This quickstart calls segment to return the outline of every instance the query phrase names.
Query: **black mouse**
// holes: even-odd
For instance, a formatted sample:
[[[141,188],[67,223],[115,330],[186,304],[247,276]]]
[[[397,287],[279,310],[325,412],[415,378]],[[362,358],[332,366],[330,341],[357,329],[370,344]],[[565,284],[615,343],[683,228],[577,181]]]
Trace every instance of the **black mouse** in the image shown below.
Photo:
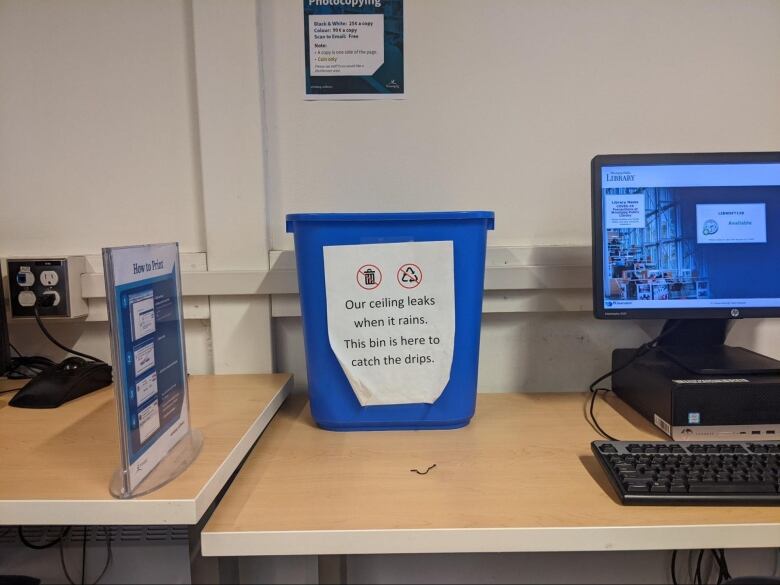
[[[10,406],[26,408],[56,408],[64,403],[109,385],[112,383],[112,371],[111,366],[103,362],[91,361],[76,357],[69,357],[55,366],[43,371],[30,380],[9,402]]]

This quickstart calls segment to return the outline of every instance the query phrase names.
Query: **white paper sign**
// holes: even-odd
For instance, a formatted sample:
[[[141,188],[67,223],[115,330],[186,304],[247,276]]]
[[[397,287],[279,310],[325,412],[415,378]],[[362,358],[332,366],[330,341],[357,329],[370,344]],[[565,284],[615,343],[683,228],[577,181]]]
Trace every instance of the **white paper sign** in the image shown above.
[[[372,76],[384,62],[384,14],[367,14],[357,15],[309,15],[310,76]]]
[[[615,195],[610,194],[605,196],[605,211],[606,227],[611,229],[620,228],[646,228],[645,211],[645,194]]]
[[[758,204],[696,204],[697,230],[697,242],[701,244],[767,243],[766,222],[766,207],[764,203]]]
[[[449,381],[453,355],[455,325],[453,245],[451,241],[324,246],[324,258],[328,329],[330,344],[361,405],[432,403],[440,396]]]

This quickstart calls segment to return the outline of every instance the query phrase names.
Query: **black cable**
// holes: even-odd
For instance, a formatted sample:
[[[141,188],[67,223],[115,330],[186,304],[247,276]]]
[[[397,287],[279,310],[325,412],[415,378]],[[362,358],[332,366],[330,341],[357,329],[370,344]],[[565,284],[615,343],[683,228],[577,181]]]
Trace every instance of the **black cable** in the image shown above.
[[[85,526],[83,527],[82,550],[82,564],[81,581],[81,585],[85,585],[86,567],[86,553],[87,531],[87,527]]]
[[[56,544],[61,543],[63,538],[69,533],[71,527],[65,527],[58,537],[54,540],[43,544],[35,544],[30,542],[24,535],[23,526],[18,526],[18,533],[20,541],[25,547],[35,550],[44,550],[56,545]]]
[[[595,416],[594,410],[595,400],[599,392],[603,391],[606,392],[610,389],[603,388],[599,388],[591,391],[589,410],[590,417],[588,420],[589,424],[604,438],[611,441],[618,441],[618,439],[606,432],[599,424]]]
[[[110,528],[104,525],[103,529],[105,536],[107,545],[106,552],[106,561],[103,569],[100,574],[94,582],[93,585],[97,585],[101,581],[108,569],[112,561],[111,535]]]
[[[725,549],[713,549],[712,553],[715,559],[718,564],[719,570],[718,580],[717,583],[719,584],[726,580],[731,579],[730,573],[728,569],[728,565],[725,556]]]
[[[29,356],[31,357],[19,356],[11,359],[11,362],[6,374],[7,379],[27,379],[35,376],[39,373],[57,364],[48,358],[41,356]]]
[[[56,364],[48,358],[41,356],[24,356],[13,344],[9,342],[9,346],[17,355],[11,358],[7,369],[3,374],[9,379],[25,379],[33,377],[45,369],[46,369]],[[0,391],[0,395],[15,391],[16,389]]]
[[[113,560],[112,543],[112,539],[110,527],[104,526],[102,528],[104,532],[106,540],[106,561],[102,570],[98,577],[91,585],[97,585],[105,575]],[[70,585],[77,585],[68,571],[64,556],[64,547],[62,541],[60,541],[60,561],[61,567],[66,578]],[[82,550],[82,573],[84,573],[86,564],[85,549]],[[83,542],[86,543],[86,531],[87,527],[84,527],[85,532]],[[82,577],[82,584],[85,582],[84,577]]]
[[[718,568],[718,574],[716,584],[719,585],[722,583],[725,577],[725,572],[724,567],[720,558],[718,549],[712,549],[711,552],[717,564]]]
[[[732,579],[728,566],[725,555],[725,549],[720,549],[721,558],[723,565],[725,573],[725,579],[727,580]]]
[[[611,370],[594,381],[589,385],[590,399],[589,413],[590,415],[589,424],[601,435],[608,440],[616,441],[619,440],[606,432],[600,425],[595,417],[594,410],[595,400],[599,392],[609,392],[611,388],[597,388],[596,385],[631,365],[634,361],[652,349],[652,344],[660,340],[661,334],[651,341],[644,344],[639,347],[627,362],[618,367]]]
[[[39,314],[37,305],[33,305],[34,316],[39,327],[49,341],[61,349],[71,354],[79,356],[89,360],[102,363],[104,361],[100,359],[85,353],[83,353],[67,347],[54,338],[47,330],[42,321]]]
[[[610,392],[611,388],[597,388],[596,386],[601,382],[626,368],[639,358],[658,346],[659,342],[670,334],[681,325],[682,321],[677,321],[670,327],[651,340],[639,346],[632,356],[622,365],[609,371],[595,380],[589,385],[590,399],[590,404],[589,409],[590,419],[586,415],[586,420],[596,432],[608,440],[613,441],[619,440],[606,432],[600,425],[595,417],[594,410],[595,401],[599,392]]]
[[[61,539],[59,545],[60,561],[61,567],[67,580],[70,585],[76,585],[76,584],[70,575],[67,568],[64,556],[64,547],[63,542]]]
[[[674,550],[672,553],[671,562],[671,578],[673,585],[679,585],[676,577],[676,562],[678,550]]]
[[[702,562],[704,554],[704,548],[699,553],[696,565],[696,569],[694,577],[694,584],[703,585],[701,570]]]
[[[65,537],[70,533],[72,526],[64,527],[57,538],[49,542],[42,544],[34,544],[27,539],[24,534],[23,527],[19,525],[18,532],[20,541],[26,547],[35,550],[44,550],[59,544],[59,554],[61,567],[67,580],[70,585],[77,585],[68,570],[64,555],[64,543]],[[91,585],[97,585],[102,579],[106,573],[113,559],[112,546],[112,539],[110,528],[104,526],[103,530],[105,534],[106,542],[106,562],[100,574],[97,578]],[[86,555],[87,527],[84,525],[82,539],[82,571],[81,584],[84,585],[86,577]],[[0,536],[5,535],[7,531]]]

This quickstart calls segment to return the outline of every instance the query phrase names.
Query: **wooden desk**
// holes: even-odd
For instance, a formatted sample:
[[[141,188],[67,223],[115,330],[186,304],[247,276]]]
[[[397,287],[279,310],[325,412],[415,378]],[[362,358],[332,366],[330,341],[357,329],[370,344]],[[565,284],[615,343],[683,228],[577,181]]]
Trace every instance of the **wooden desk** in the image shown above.
[[[109,493],[109,482],[119,463],[117,423],[113,388],[107,388],[70,402],[56,409],[36,410],[8,407],[12,394],[0,395],[0,525],[33,525],[37,524],[86,525],[196,524],[248,452],[290,391],[291,375],[275,375],[189,376],[189,389],[192,426],[201,430],[204,440],[202,451],[191,467],[169,484],[146,496],[131,500],[116,500]],[[7,389],[20,382],[2,381],[0,389]]]
[[[724,507],[624,507],[619,504],[590,450],[590,441],[599,438],[583,418],[584,394],[491,394],[479,396],[476,416],[468,428],[446,431],[332,433],[315,428],[304,400],[292,399],[284,405],[245,464],[201,534],[204,556],[287,555],[322,555],[408,553],[578,551],[754,547],[780,547],[780,508]],[[603,427],[621,439],[663,439],[662,435],[630,411],[628,420],[614,410],[626,408],[617,400],[610,404],[597,403],[597,415]],[[410,472],[437,464],[426,476]]]

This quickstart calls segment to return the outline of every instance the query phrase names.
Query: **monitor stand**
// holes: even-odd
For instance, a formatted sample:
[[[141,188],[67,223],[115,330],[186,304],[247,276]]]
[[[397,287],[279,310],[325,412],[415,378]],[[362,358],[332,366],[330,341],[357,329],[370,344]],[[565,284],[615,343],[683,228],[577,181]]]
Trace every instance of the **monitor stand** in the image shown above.
[[[663,338],[658,342],[658,349],[671,360],[693,373],[703,375],[720,375],[724,376],[774,374],[780,373],[780,361],[754,352],[744,348],[728,346],[724,344],[727,335],[734,321],[727,319],[673,319],[666,322],[662,331]]]

